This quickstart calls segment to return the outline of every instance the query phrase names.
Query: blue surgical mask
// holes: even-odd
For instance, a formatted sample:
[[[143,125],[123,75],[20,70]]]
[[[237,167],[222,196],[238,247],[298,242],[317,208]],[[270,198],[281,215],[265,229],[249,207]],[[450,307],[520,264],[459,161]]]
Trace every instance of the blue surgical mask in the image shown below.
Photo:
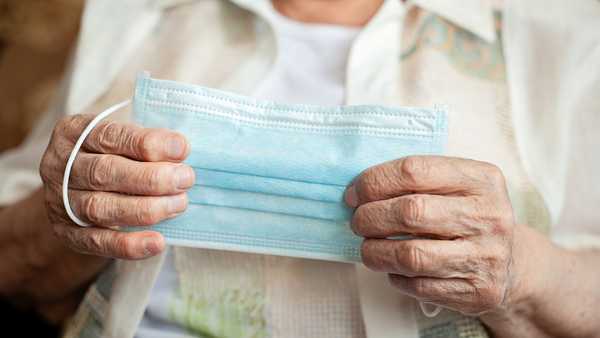
[[[184,133],[191,144],[191,154],[186,161],[196,171],[196,184],[189,192],[190,207],[181,215],[150,228],[164,234],[167,244],[359,263],[361,238],[352,233],[349,224],[352,212],[344,203],[343,196],[346,186],[365,169],[382,162],[416,154],[440,154],[443,150],[447,132],[445,113],[437,109],[387,107],[374,105],[329,107],[306,105],[288,105],[257,100],[213,89],[170,81],[154,79],[143,73],[137,80],[134,101],[135,120],[147,127],[164,127]]]

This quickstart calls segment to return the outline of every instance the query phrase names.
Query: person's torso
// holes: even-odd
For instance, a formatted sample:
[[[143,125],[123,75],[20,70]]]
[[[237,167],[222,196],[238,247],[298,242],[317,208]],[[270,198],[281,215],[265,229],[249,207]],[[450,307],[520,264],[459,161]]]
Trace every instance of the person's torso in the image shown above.
[[[353,265],[199,249],[174,248],[171,267],[177,278],[170,282],[178,284],[170,296],[153,304],[151,295],[150,310],[163,305],[159,317],[189,333],[201,336],[235,336],[239,332],[256,333],[248,336],[293,337],[322,336],[333,337],[364,336],[364,332]],[[509,100],[500,41],[488,42],[430,12],[413,7],[402,18],[403,34],[396,37],[400,42],[400,50],[393,76],[396,86],[392,97],[381,97],[382,103],[409,106],[430,106],[444,103],[449,109],[449,138],[447,155],[470,158],[493,163],[500,167],[506,176],[518,222],[544,228],[548,226],[549,218],[543,201],[523,170],[513,135]],[[147,69],[156,77],[195,83],[250,95],[277,65],[277,44],[268,25],[259,18],[230,4],[214,1],[193,3],[171,9],[165,14],[157,30],[150,36],[113,83],[110,90],[93,104],[89,111],[99,111],[131,92],[136,72]],[[363,69],[365,81],[352,82],[344,102],[360,103],[360,99],[351,95],[357,92],[372,92],[368,79],[382,76],[386,70],[366,63]],[[440,318],[448,318],[457,315],[445,310]],[[119,119],[129,120],[128,113],[122,113]],[[226,25],[231,20],[237,20],[236,25]]]

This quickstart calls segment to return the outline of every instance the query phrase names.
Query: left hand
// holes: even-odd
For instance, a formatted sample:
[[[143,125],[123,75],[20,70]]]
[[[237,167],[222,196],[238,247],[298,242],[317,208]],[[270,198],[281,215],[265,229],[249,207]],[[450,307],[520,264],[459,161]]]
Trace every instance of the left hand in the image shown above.
[[[389,273],[391,283],[401,291],[420,300],[456,310],[469,315],[479,315],[502,307],[513,283],[511,264],[513,260],[513,236],[515,225],[512,209],[501,170],[492,164],[471,160],[438,156],[412,156],[374,166],[363,172],[346,191],[345,199],[349,205],[356,208],[352,221],[352,228],[355,233],[365,238],[362,247],[362,258],[365,265],[373,270]],[[407,240],[395,240],[386,238],[411,234],[415,238]]]

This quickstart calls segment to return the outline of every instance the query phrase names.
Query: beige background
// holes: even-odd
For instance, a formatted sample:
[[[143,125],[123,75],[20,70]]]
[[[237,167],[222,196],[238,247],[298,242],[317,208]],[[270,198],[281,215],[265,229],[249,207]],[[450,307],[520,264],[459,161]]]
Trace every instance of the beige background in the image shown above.
[[[0,152],[18,145],[24,138],[37,119],[45,109],[56,89],[77,33],[83,0],[0,0]]]

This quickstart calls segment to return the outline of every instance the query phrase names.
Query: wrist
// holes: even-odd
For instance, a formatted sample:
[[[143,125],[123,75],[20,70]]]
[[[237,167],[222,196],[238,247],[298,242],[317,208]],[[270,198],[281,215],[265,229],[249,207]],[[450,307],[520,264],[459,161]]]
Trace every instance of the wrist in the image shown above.
[[[11,272],[5,274],[0,282],[0,294],[8,296],[19,295],[19,298],[27,293],[27,286],[39,276],[41,272],[48,268],[54,258],[51,253],[53,247],[57,246],[56,241],[52,240],[52,231],[45,210],[43,192],[40,190],[33,193],[29,197],[3,209],[0,215],[0,262],[3,270]]]
[[[27,198],[19,202],[12,207],[11,222],[7,225],[13,227],[12,236],[12,242],[14,249],[20,251],[20,255],[23,264],[33,272],[45,269],[54,258],[52,254],[55,248],[59,244],[54,238],[51,225],[47,216],[43,190],[40,189],[32,194]]]
[[[528,312],[528,309],[534,309],[540,301],[545,301],[556,285],[554,279],[556,272],[552,263],[560,259],[560,249],[553,245],[547,237],[535,230],[524,225],[516,225],[513,246],[513,258],[510,270],[509,269],[510,283],[507,292],[504,308],[510,311]]]
[[[494,328],[505,330],[507,324],[513,326],[519,322],[522,331],[524,326],[529,326],[541,306],[547,306],[549,299],[560,283],[560,274],[555,270],[555,265],[561,258],[562,251],[551,243],[544,235],[524,225],[516,225],[515,230],[512,249],[512,259],[509,269],[509,281],[504,300],[501,306],[496,310],[481,316],[483,322],[494,330]],[[535,336],[532,330],[529,336]],[[538,331],[533,326],[529,329]]]

